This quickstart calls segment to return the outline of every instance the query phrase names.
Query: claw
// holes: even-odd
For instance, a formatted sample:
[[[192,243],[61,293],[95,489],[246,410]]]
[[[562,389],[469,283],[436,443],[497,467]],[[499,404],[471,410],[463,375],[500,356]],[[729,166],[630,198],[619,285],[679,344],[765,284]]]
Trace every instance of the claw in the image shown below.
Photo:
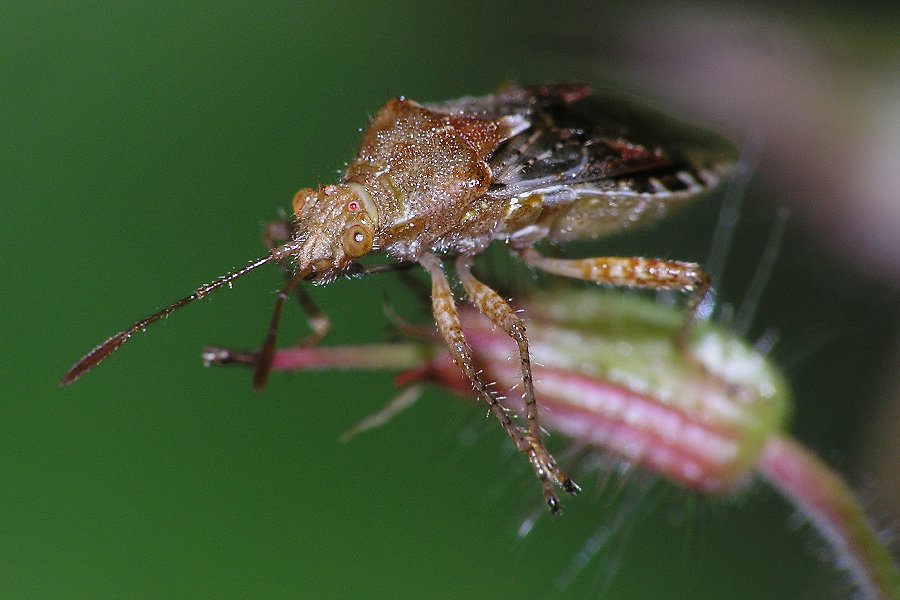
[[[562,482],[562,486],[565,492],[571,495],[576,495],[580,493],[581,489],[579,485],[569,478],[563,474],[562,474],[564,478]]]
[[[563,512],[563,508],[555,496],[551,494],[546,496],[546,501],[549,508],[553,516],[558,516]]]
[[[563,472],[559,468],[553,458],[541,442],[537,441],[525,434],[525,438],[530,447],[527,451],[528,456],[537,477],[541,483],[546,503],[549,507],[552,514],[557,515],[561,513],[563,509],[561,504],[553,493],[553,485],[558,486],[570,495],[575,495],[582,491],[580,487]]]

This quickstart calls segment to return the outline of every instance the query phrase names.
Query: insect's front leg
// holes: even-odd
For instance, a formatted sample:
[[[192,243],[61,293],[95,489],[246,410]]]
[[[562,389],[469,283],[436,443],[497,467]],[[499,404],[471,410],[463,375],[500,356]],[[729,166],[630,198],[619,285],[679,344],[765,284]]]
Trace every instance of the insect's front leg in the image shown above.
[[[293,285],[294,295],[312,332],[299,341],[298,345],[307,346],[315,346],[326,337],[331,328],[331,320],[315,303],[302,285]],[[203,349],[202,358],[205,365],[236,365],[253,366],[257,365],[260,350],[235,350],[217,346],[208,346]],[[277,247],[280,243],[292,238],[294,232],[293,225],[289,220],[271,222],[266,225],[263,235],[263,241],[270,250]],[[294,276],[289,260],[284,259],[277,263],[288,284]],[[277,309],[280,313],[280,303]]]
[[[542,468],[548,469],[550,479],[570,494],[578,493],[580,489],[565,473],[560,470],[544,446],[534,390],[528,342],[523,322],[508,303],[494,290],[474,277],[471,272],[473,255],[460,255],[456,262],[457,273],[469,298],[479,311],[514,340],[518,348],[522,376],[524,401],[527,425],[527,439],[532,449],[541,458]]]
[[[307,346],[315,346],[326,337],[331,327],[331,320],[315,303],[303,286],[296,286],[294,295],[304,315],[311,330],[310,334],[300,340],[298,345]],[[263,238],[265,244],[270,250],[277,247],[280,243],[291,239],[294,235],[294,224],[288,220],[270,222],[266,225]],[[292,268],[288,259],[279,261],[279,267],[288,282],[293,275]]]
[[[300,286],[296,286],[295,296],[303,311],[312,332],[300,340],[298,346],[315,346],[325,337],[330,329],[330,318],[316,306],[313,300]],[[208,345],[202,351],[201,358],[205,366],[221,365],[256,366],[260,350],[243,350],[231,349],[215,345]]]
[[[487,387],[475,365],[471,349],[464,336],[450,286],[439,259],[432,254],[426,253],[420,259],[420,263],[430,274],[432,281],[432,307],[437,326],[454,361],[473,385],[477,394],[488,406],[519,451],[527,455],[542,486],[545,499],[552,512],[556,514],[560,512],[561,507],[553,491],[553,483],[565,485],[563,481],[555,479],[555,474],[559,472],[552,457],[543,445],[539,438],[535,440],[518,427],[496,394]],[[564,489],[571,493],[576,493],[578,489],[566,476],[565,481],[571,486]]]
[[[519,251],[521,258],[528,264],[543,271],[562,276],[621,287],[641,288],[660,290],[682,290],[691,293],[685,320],[675,337],[675,344],[683,350],[687,348],[687,337],[696,319],[703,300],[710,290],[711,282],[709,275],[696,263],[634,257],[601,257],[581,259],[556,259],[543,256],[531,246]]]

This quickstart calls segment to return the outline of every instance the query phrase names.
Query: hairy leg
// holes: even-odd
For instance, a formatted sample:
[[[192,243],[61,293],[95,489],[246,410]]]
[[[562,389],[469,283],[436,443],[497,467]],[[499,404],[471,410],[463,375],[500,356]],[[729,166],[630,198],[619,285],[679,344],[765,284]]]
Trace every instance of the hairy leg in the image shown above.
[[[527,264],[543,271],[558,275],[621,287],[626,287],[662,290],[682,290],[691,293],[687,306],[687,316],[674,341],[679,348],[686,348],[687,337],[711,285],[710,278],[697,263],[634,257],[602,257],[579,259],[557,259],[545,257],[532,247],[518,251],[521,257]]]
[[[460,255],[456,262],[456,272],[469,298],[479,311],[490,319],[492,323],[507,333],[517,343],[522,374],[523,388],[523,398],[526,411],[527,431],[532,438],[540,442],[541,433],[534,391],[527,337],[524,324],[505,300],[491,288],[474,277],[471,272],[473,255]]]
[[[431,254],[424,254],[419,261],[432,277],[432,306],[437,326],[453,359],[473,385],[480,399],[484,400],[518,450],[527,455],[542,486],[545,499],[552,512],[556,514],[562,509],[553,491],[553,484],[560,486],[568,493],[574,494],[580,491],[577,485],[559,471],[553,458],[544,446],[540,437],[536,438],[523,431],[515,424],[508,411],[502,405],[498,396],[487,387],[475,365],[472,352],[464,336],[450,286],[439,259]]]
[[[331,324],[330,318],[318,307],[303,286],[296,286],[295,291],[295,297],[311,329],[311,333],[301,339],[298,345],[309,346],[315,346],[325,338],[330,330]],[[266,246],[271,249],[278,246],[280,242],[293,238],[293,225],[289,220],[269,222],[264,231],[263,239]],[[293,275],[293,271],[288,260],[279,261],[279,267],[288,282]]]

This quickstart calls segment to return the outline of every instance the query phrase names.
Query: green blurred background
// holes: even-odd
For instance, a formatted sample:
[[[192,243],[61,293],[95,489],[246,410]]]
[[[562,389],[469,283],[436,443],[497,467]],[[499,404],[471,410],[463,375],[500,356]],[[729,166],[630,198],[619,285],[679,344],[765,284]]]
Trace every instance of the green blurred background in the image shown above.
[[[130,2],[4,3],[0,8],[0,195],[2,201],[2,378],[7,384],[0,407],[0,598],[196,597],[359,598],[760,598],[847,597],[848,589],[822,556],[823,545],[772,492],[757,484],[737,500],[701,501],[660,484],[629,483],[624,490],[569,499],[561,519],[543,519],[525,540],[516,539],[516,528],[538,503],[538,489],[483,411],[436,391],[384,428],[340,445],[338,434],[394,395],[390,374],[326,373],[274,377],[263,396],[252,394],[248,372],[202,369],[198,353],[207,342],[249,348],[261,340],[280,279],[274,268],[254,275],[160,324],[72,388],[58,389],[57,380],[72,362],[111,333],[261,253],[260,226],[286,208],[295,189],[336,180],[370,115],[394,94],[427,101],[488,92],[502,83],[581,80],[664,99],[743,138],[751,128],[668,91],[657,60],[628,46],[630,27],[674,14],[643,3],[613,13],[599,3],[551,9],[542,2],[464,2],[453,3]],[[844,472],[878,509],[884,447],[872,423],[896,421],[898,289],[889,261],[861,261],[827,235],[799,206],[750,335],[772,330],[781,334],[773,355],[795,386],[797,404],[792,431]],[[381,305],[385,292],[409,315],[425,312],[393,278],[334,283],[313,293],[336,323],[330,344],[387,340]],[[774,177],[766,179],[766,160],[751,187],[721,292],[726,300],[739,303],[779,206],[797,201]],[[878,29],[882,13],[863,21],[812,4],[764,17],[816,42],[838,40],[860,64],[876,64],[897,49]],[[703,261],[718,209],[708,202],[651,231],[578,249],[580,253],[640,253]],[[605,525],[619,534],[561,593],[553,587],[589,536]],[[303,323],[291,306],[282,339],[288,341]],[[723,22],[761,19],[746,8],[722,15]],[[682,39],[671,42],[675,58],[692,46]],[[836,78],[851,67],[840,57]]]

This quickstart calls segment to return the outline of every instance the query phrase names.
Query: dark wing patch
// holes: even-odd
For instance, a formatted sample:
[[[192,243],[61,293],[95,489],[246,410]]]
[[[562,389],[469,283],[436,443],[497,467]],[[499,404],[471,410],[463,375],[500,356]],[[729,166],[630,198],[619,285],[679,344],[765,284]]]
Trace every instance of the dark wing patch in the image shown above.
[[[627,192],[663,195],[667,192],[696,192],[714,185],[730,170],[734,162],[733,148],[719,137],[697,129],[654,110],[608,94],[573,96],[570,85],[519,88],[519,103],[527,106],[532,127],[511,139],[494,154],[491,160],[496,195],[509,196],[538,192],[542,188],[564,185],[594,184],[595,191]]]
[[[721,137],[696,128],[655,110],[607,93],[594,93],[584,83],[524,87],[510,86],[493,96],[461,99],[428,107],[436,111],[493,118],[510,115],[520,116],[531,122],[529,127],[500,146],[489,161],[492,172],[491,196],[502,200],[539,193],[555,221],[548,224],[547,239],[566,240],[598,236],[660,218],[668,209],[695,198],[715,187],[733,169],[735,154],[733,147]]]

